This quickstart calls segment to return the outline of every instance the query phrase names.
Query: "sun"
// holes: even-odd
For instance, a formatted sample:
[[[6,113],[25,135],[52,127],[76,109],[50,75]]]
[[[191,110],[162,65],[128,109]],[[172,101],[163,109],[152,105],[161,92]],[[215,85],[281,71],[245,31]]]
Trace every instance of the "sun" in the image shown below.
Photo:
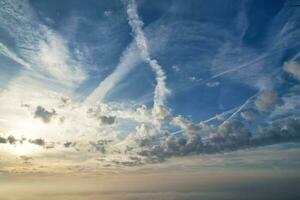
[[[3,150],[10,154],[17,156],[23,156],[21,155],[31,156],[37,154],[41,149],[42,148],[33,144],[27,143],[23,142],[25,143],[20,144],[22,143],[13,144],[15,145],[7,144],[3,145]]]

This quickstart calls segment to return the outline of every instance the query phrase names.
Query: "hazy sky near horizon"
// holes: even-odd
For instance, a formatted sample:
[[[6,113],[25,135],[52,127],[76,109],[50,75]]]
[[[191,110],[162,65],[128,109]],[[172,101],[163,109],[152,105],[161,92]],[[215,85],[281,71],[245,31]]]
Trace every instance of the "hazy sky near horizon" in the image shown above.
[[[0,198],[13,199],[90,199],[94,198],[109,199],[239,199],[246,194],[248,199],[266,199],[268,194],[273,199],[298,199],[296,189],[299,185],[300,163],[300,37],[300,0],[223,0],[184,0],[113,0],[109,1],[83,0],[44,1],[40,0],[0,0]]]

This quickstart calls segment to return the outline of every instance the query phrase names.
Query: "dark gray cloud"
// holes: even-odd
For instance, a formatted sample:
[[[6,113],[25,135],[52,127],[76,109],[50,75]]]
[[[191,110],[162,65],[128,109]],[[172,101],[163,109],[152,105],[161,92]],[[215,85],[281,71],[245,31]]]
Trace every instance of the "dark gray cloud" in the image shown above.
[[[98,117],[100,121],[100,124],[105,125],[111,125],[115,123],[116,117],[114,116],[100,116]]]
[[[101,126],[102,125],[111,125],[115,123],[116,121],[116,116],[111,115],[108,113],[112,110],[111,109],[108,105],[104,104],[97,104],[96,106],[92,107],[87,110],[87,116],[99,120]]]
[[[17,141],[17,139],[13,136],[8,136],[7,141],[9,144],[15,144]]]
[[[29,140],[29,142],[36,145],[43,146],[45,145],[45,140],[41,139],[36,139],[32,140]]]
[[[63,144],[65,148],[73,147],[76,146],[76,142],[68,142],[70,141],[66,142]]]
[[[37,106],[36,111],[35,109],[34,117],[37,118],[41,119],[44,123],[48,123],[51,122],[52,118],[56,115],[56,112],[53,108],[52,111],[49,111],[45,109],[45,108],[41,106]]]
[[[0,144],[3,143],[1,144],[6,144],[7,142],[6,138],[4,138],[0,136]]]

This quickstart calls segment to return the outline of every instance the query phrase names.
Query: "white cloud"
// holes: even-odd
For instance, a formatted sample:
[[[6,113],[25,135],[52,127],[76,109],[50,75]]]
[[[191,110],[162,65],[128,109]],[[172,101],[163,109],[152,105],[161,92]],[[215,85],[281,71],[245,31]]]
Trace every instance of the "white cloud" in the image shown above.
[[[108,17],[112,15],[112,11],[111,10],[108,10],[104,11],[103,15],[104,13],[104,16]]]
[[[271,90],[267,90],[269,91],[263,91],[258,95],[256,99],[255,104],[257,110],[264,113],[269,112],[273,109],[276,104],[278,100],[278,97],[276,92]]]
[[[48,30],[45,34],[46,34],[46,39],[39,42],[38,50],[39,50],[37,54],[32,56],[35,62],[35,65],[39,65],[38,70],[41,70],[42,73],[47,73],[61,81],[66,81],[72,83],[77,83],[82,81],[86,79],[86,76],[80,65],[72,60],[71,56],[67,47],[62,37],[57,34],[53,32]]]
[[[205,84],[209,87],[216,87],[220,85],[220,82],[216,81],[214,82],[209,82]]]
[[[255,117],[253,113],[249,111],[245,111],[240,113],[241,117],[247,121],[251,122],[255,120]]]
[[[117,84],[136,67],[137,64],[141,62],[141,59],[136,47],[132,44],[124,51],[119,63],[116,67],[114,71],[102,81],[92,93],[86,98],[85,102],[88,104],[92,104],[98,101],[101,101],[112,88]]]
[[[290,74],[295,78],[299,80],[300,80],[300,63],[299,63],[295,61],[288,61],[290,62],[285,62],[283,66],[284,71],[285,71]]]
[[[297,113],[299,111],[300,103],[300,96],[296,94],[288,96],[281,97],[283,102],[281,105],[277,105],[274,110],[271,114],[271,117],[276,117],[284,115],[293,113]]]
[[[141,52],[140,52],[143,59],[145,61],[149,64],[154,72],[155,72],[157,84],[155,88],[154,95],[154,106],[159,105],[164,105],[164,102],[166,97],[170,92],[165,83],[166,77],[165,73],[160,65],[157,60],[151,58],[149,53],[148,46],[148,42],[146,38],[142,29],[143,23],[140,19],[138,15],[137,8],[136,4],[134,0],[130,0],[127,6],[127,8],[128,20],[134,34],[136,43],[138,47]]]
[[[18,63],[22,66],[29,70],[31,70],[31,68],[30,64],[25,61],[13,52],[7,48],[4,44],[0,43],[0,53],[5,56],[13,60]]]
[[[71,51],[68,47],[66,39],[53,30],[52,30],[41,21],[28,1],[3,1],[0,11],[1,28],[8,32],[11,37],[15,42],[17,53],[11,51],[1,43],[0,48],[0,52],[19,63],[28,69],[32,69],[33,74],[47,79],[51,78],[60,82],[69,87],[74,87],[75,86],[86,78],[86,74],[81,63],[72,57]]]
[[[175,72],[179,72],[180,70],[180,66],[178,65],[173,65],[172,68]]]

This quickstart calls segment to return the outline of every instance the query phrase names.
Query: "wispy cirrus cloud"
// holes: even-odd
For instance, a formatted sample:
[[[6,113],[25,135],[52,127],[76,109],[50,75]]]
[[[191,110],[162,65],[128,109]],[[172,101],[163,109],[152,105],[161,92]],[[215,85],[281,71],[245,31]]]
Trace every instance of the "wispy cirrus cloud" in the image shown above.
[[[81,63],[76,62],[73,58],[67,45],[62,36],[50,28],[38,19],[36,12],[31,6],[28,1],[24,1],[20,2],[16,1],[3,1],[0,9],[1,13],[0,16],[1,22],[1,26],[13,39],[18,52],[16,53],[9,51],[7,47],[1,44],[1,50],[4,54],[22,65],[27,69],[31,69],[34,73],[55,79],[69,86],[75,84],[75,85],[86,79],[86,74]]]

